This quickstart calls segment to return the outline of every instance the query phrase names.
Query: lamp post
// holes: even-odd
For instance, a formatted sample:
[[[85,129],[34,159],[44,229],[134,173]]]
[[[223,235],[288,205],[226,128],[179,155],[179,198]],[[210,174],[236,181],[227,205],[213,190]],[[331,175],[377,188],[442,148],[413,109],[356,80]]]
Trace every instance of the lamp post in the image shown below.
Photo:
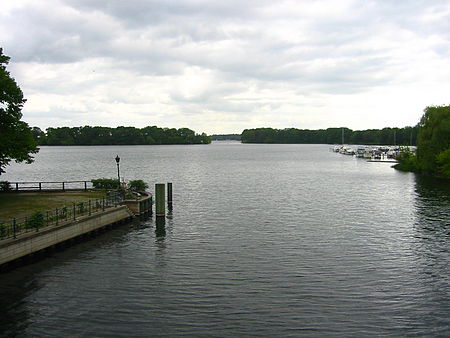
[[[120,189],[120,171],[119,167],[120,157],[117,155],[115,159],[117,165],[118,181],[118,189]]]

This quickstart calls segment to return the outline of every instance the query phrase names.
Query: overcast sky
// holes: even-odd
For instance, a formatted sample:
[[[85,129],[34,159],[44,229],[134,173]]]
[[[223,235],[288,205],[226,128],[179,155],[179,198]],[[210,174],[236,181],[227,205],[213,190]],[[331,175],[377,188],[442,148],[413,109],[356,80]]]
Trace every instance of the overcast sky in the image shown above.
[[[427,105],[450,104],[450,4],[449,0],[334,1],[196,0],[15,0],[0,2],[0,45],[11,60],[8,69],[24,92],[27,102],[23,110],[23,119],[32,126],[46,127],[92,125],[109,126],[132,126],[189,127],[197,132],[216,133],[241,133],[243,129],[261,127],[314,129],[345,126],[354,129],[415,126]]]

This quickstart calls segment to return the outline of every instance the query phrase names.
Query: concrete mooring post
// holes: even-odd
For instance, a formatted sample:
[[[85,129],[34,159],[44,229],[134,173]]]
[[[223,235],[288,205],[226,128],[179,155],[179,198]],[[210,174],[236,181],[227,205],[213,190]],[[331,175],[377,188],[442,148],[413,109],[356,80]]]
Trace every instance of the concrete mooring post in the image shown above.
[[[167,183],[167,202],[169,211],[173,210],[172,209],[172,183]]]
[[[155,191],[156,197],[155,195],[156,202],[155,200],[156,208],[156,216],[159,217],[164,217],[165,215],[165,184],[155,184]]]

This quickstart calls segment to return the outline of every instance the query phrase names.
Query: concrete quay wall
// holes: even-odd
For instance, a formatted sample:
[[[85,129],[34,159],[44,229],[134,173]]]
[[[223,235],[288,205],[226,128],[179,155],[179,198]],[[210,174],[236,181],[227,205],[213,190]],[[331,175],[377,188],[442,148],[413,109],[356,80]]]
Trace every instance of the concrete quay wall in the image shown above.
[[[134,215],[127,206],[123,205],[118,207],[109,209],[99,213],[81,218],[66,224],[44,228],[38,232],[34,232],[21,235],[16,239],[5,240],[0,242],[0,265],[7,263],[22,257],[63,242],[82,235],[96,230],[111,224],[133,217]]]
[[[149,194],[148,195],[137,200],[125,200],[121,202],[122,205],[126,205],[135,216],[141,215],[149,213],[151,214],[152,212],[152,196],[153,195]]]

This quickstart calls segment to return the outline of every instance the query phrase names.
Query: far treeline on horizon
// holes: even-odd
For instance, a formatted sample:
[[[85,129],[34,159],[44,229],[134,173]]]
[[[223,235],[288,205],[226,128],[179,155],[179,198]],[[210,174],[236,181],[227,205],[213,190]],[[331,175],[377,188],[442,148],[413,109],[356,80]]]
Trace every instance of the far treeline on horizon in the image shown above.
[[[115,128],[95,126],[83,126],[81,127],[69,127],[47,128],[45,132],[36,126],[32,128],[33,137],[39,145],[157,145],[180,144],[208,144],[213,140],[237,140],[243,143],[269,143],[292,144],[339,144],[343,143],[352,144],[383,145],[416,145],[418,130],[418,126],[412,127],[373,129],[354,131],[345,127],[314,130],[291,128],[282,129],[264,128],[246,129],[240,134],[225,134],[208,136],[204,133],[198,134],[187,128],[162,128],[155,126],[149,126],[142,128],[120,126]]]
[[[32,127],[32,133],[34,138],[39,145],[49,145],[51,146],[58,145],[152,145],[189,144],[207,144],[211,143],[211,138],[204,133],[200,134],[196,134],[193,130],[186,128],[162,128],[155,126],[148,126],[143,128],[127,127],[121,126],[114,128],[97,126],[93,127],[89,126],[84,126],[80,127],[69,127],[47,128],[45,132],[37,127]]]

